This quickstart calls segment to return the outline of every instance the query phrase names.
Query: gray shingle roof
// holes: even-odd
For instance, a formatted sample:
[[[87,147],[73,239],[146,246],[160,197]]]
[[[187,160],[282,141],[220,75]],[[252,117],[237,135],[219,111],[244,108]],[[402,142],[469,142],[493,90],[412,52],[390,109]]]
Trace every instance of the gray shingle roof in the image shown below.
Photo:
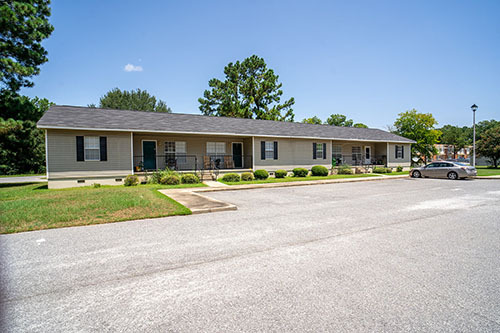
[[[37,124],[39,128],[89,129],[143,132],[186,133],[212,134],[245,136],[305,138],[397,142],[411,143],[415,141],[378,129],[343,127],[263,120],[206,116],[189,114],[161,113],[123,110],[103,109],[69,106],[52,106],[42,117]]]

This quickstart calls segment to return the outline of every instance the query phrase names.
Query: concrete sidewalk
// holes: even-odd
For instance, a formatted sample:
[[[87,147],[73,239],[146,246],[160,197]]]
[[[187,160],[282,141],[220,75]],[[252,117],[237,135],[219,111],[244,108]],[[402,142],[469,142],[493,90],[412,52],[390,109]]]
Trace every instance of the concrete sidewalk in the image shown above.
[[[307,181],[300,181],[276,183],[253,184],[231,185],[231,186],[215,181],[210,181],[204,182],[208,187],[198,188],[200,187],[192,188],[164,190],[159,190],[160,193],[164,194],[188,208],[195,214],[233,210],[237,210],[237,206],[202,195],[203,192],[228,191],[267,188],[289,187],[338,183],[357,182],[361,182],[381,180],[407,178],[409,176],[403,175],[402,176],[357,178],[331,179]]]
[[[44,182],[46,182],[47,181],[46,176],[24,176],[22,177],[0,177],[0,184],[25,183]]]
[[[188,189],[159,190],[160,193],[164,194],[188,208],[190,209],[193,214],[198,214],[203,213],[224,211],[231,210],[235,210],[238,208],[236,206],[228,203],[207,197],[199,194],[194,191],[194,188]]]
[[[374,181],[394,179],[409,178],[409,175],[400,175],[398,176],[381,176],[373,177],[353,178],[331,179],[318,180],[304,181],[297,181],[274,183],[251,184],[247,184],[237,185],[220,186],[216,186],[212,187],[208,182],[204,182],[210,187],[198,188],[194,188],[191,190],[198,192],[208,192],[219,191],[240,190],[249,189],[266,188],[289,187],[327,184],[340,183],[359,182]],[[220,183],[218,182],[210,182],[213,183]]]

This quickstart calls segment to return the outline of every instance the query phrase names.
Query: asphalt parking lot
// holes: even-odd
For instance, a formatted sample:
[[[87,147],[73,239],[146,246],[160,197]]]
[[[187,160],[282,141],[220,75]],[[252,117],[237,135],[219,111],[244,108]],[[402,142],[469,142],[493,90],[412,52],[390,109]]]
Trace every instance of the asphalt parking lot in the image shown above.
[[[239,206],[236,211],[40,231],[0,236],[0,290],[1,332],[170,331],[182,332],[205,331],[311,331],[500,331],[500,180],[455,181],[431,179],[395,179],[380,181],[237,191],[215,192],[207,195]]]

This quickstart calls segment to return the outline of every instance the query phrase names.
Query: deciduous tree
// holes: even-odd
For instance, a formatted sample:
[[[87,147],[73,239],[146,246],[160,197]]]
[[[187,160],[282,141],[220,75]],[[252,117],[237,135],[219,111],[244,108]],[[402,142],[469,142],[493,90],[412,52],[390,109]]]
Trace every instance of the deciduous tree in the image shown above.
[[[498,165],[500,160],[500,122],[498,124],[484,131],[480,136],[480,138],[477,142],[477,148],[478,154],[490,160],[490,162],[494,165],[495,169]]]
[[[347,119],[346,115],[338,114],[332,114],[327,118],[326,123],[333,126],[350,127],[354,126],[353,125],[353,120],[351,119]]]
[[[313,124],[322,124],[322,120],[316,116],[314,116],[310,118],[306,118],[301,121],[302,123]]]
[[[453,147],[454,158],[457,158],[457,153],[468,145],[471,139],[472,138],[468,138],[469,128],[465,127],[462,128],[457,126],[449,125],[444,125],[440,130],[442,133],[439,139],[439,142]]]
[[[395,133],[402,136],[417,141],[411,146],[412,154],[412,158],[417,157],[425,161],[438,152],[434,145],[438,142],[441,132],[435,128],[437,122],[431,113],[426,113],[428,114],[420,113],[414,109],[401,113],[394,124]]]
[[[163,100],[158,100],[153,96],[149,94],[146,90],[140,90],[140,89],[128,91],[123,91],[118,88],[115,88],[110,91],[100,98],[99,107],[104,108],[126,110],[146,111],[171,113],[172,111]],[[90,103],[89,107],[94,107],[96,106]]]
[[[282,121],[293,121],[294,117],[292,106],[295,102],[293,97],[281,104],[281,97],[284,93],[281,89],[282,83],[278,82],[279,76],[275,74],[273,70],[268,68],[263,58],[254,55],[240,62],[230,63],[224,68],[225,80],[221,80],[214,78],[209,81],[210,90],[205,90],[203,98],[198,99],[200,104],[199,108],[202,113],[206,115],[273,120]]]

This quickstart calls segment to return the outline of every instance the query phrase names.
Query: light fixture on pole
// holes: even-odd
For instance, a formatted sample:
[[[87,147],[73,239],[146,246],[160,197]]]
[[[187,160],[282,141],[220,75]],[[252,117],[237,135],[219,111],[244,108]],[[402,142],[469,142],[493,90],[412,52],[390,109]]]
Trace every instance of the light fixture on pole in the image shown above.
[[[472,112],[473,110],[473,151],[472,166],[475,167],[476,163],[476,146],[475,142],[476,140],[475,121],[475,112],[477,111],[478,107],[475,103],[471,107]]]

